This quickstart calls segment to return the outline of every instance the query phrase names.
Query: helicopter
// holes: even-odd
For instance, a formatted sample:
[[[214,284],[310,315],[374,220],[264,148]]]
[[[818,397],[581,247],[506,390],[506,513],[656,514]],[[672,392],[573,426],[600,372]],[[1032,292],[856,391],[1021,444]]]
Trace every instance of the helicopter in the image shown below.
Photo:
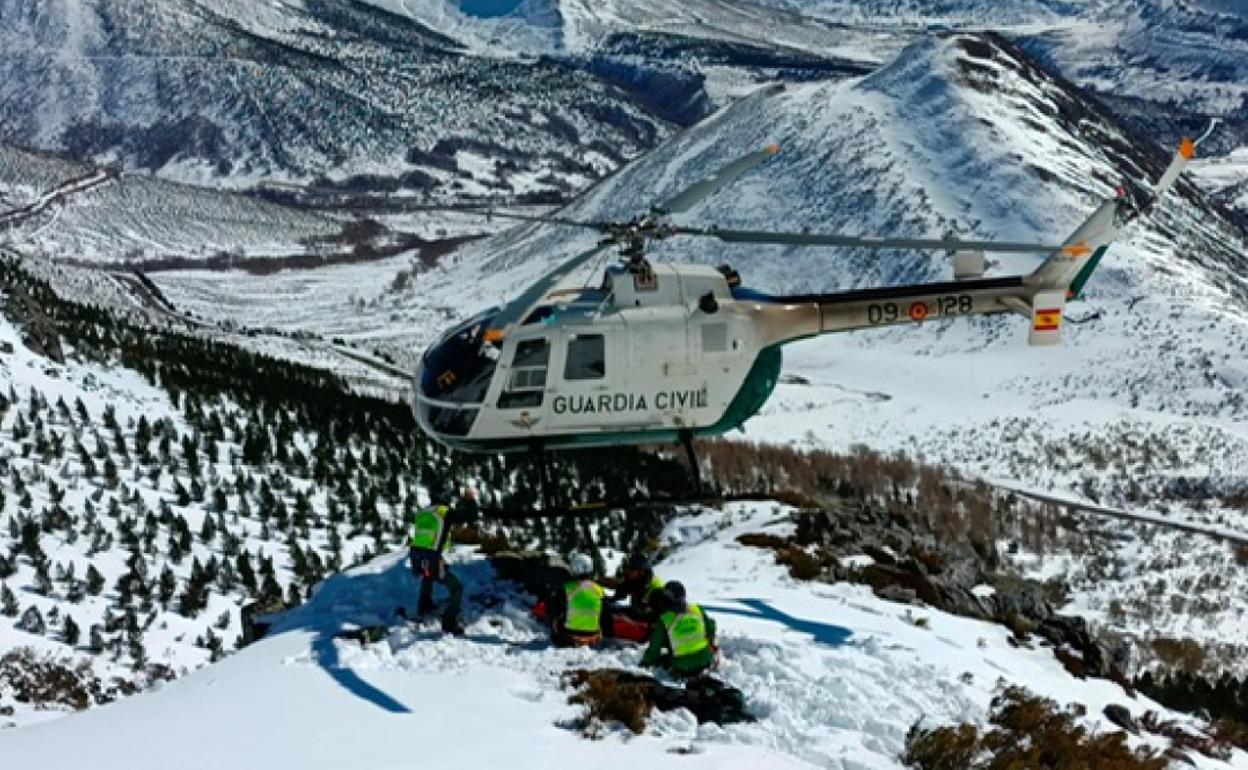
[[[1162,197],[1194,154],[1195,144],[1186,138],[1142,206],[1132,206],[1123,188],[1106,200],[1062,243],[1052,245],[993,241],[852,236],[834,233],[778,232],[682,226],[670,220],[776,155],[775,145],[745,155],[630,221],[584,221],[555,216],[491,212],[494,216],[594,230],[602,235],[596,246],[560,264],[509,302],[483,311],[445,332],[421,355],[414,372],[413,410],[423,432],[454,450],[482,453],[533,452],[538,464],[544,507],[551,508],[546,451],[650,443],[680,443],[687,453],[696,493],[703,489],[693,441],[738,428],[765,404],[779,380],[784,344],[823,334],[985,314],[1016,313],[1028,318],[1030,345],[1058,344],[1066,302],[1078,297],[1120,229]],[[733,269],[699,264],[652,264],[645,256],[649,242],[676,237],[714,238],[724,243],[952,251],[954,280],[814,294],[775,296],[745,287]],[[1043,253],[1048,256],[1029,274],[985,277],[985,253]],[[612,246],[619,248],[619,262],[608,265],[596,287],[575,280],[578,270]]]

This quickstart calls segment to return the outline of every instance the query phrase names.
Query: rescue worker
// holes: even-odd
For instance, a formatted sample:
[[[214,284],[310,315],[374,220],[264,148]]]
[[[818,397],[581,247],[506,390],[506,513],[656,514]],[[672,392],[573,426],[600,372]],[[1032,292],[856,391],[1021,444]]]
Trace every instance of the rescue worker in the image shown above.
[[[683,678],[695,678],[708,671],[716,662],[716,649],[715,644],[716,624],[698,604],[687,603],[684,585],[674,580],[666,585],[662,595],[662,610],[652,630],[649,645],[639,663],[643,666],[658,666],[666,668],[673,675]]]
[[[411,531],[409,557],[413,575],[420,585],[417,609],[418,615],[423,616],[433,611],[434,605],[432,593],[434,582],[442,582],[449,591],[449,601],[441,619],[443,630],[457,635],[463,633],[460,617],[462,596],[462,584],[446,563],[445,554],[451,546],[450,534],[452,511],[447,504],[449,493],[441,493],[431,500],[434,504],[419,509],[415,514]]]
[[[550,609],[552,640],[556,647],[590,646],[602,641],[605,590],[593,579],[594,569],[592,559],[582,552],[571,555],[569,567],[573,579],[564,583],[561,590],[553,593]]]
[[[634,620],[652,624],[658,614],[657,602],[664,587],[663,581],[656,576],[646,556],[640,553],[633,553],[625,561],[623,579],[610,600],[613,604],[628,599],[629,607],[620,613]]]

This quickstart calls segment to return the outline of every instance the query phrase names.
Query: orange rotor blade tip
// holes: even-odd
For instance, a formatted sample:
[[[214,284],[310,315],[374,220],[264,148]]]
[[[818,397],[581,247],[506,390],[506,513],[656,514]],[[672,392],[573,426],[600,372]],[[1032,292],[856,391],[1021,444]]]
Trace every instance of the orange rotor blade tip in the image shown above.
[[[1084,243],[1081,242],[1063,247],[1062,251],[1069,256],[1078,257],[1087,255],[1092,250]]]
[[[779,144],[774,143],[767,146],[764,150],[770,155],[774,155],[780,152],[781,148]]]
[[[1178,152],[1185,159],[1189,160],[1195,156],[1195,144],[1192,139],[1185,137],[1181,141]]]

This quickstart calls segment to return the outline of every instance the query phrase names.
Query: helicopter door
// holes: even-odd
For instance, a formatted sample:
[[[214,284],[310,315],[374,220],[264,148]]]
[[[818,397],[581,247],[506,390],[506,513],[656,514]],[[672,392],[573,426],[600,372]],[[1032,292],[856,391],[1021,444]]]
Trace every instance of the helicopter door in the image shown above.
[[[605,330],[597,329],[590,333],[568,333],[559,338],[554,364],[553,388],[548,391],[551,396],[549,411],[553,425],[563,428],[584,428],[594,429],[618,423],[626,406],[611,390],[621,374],[613,369],[610,356],[614,349],[614,335]]]
[[[543,403],[546,385],[551,346],[547,338],[540,337],[517,341],[507,380],[497,402],[498,409],[515,409],[540,407]]]

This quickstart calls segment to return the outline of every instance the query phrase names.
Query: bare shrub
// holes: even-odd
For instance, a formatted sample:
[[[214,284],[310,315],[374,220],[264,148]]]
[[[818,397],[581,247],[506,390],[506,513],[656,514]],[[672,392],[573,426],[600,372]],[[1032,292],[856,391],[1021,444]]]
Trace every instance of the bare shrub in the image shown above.
[[[821,558],[808,552],[788,539],[766,533],[747,533],[738,537],[737,542],[748,546],[761,548],[774,551],[777,563],[788,567],[790,576],[798,580],[810,581],[823,574],[825,565]]]
[[[1091,733],[1077,721],[1085,714],[1081,706],[1069,705],[1062,710],[1054,701],[1034,696],[1021,687],[1007,687],[992,702],[990,720],[993,729],[985,731],[974,725],[966,724],[927,729],[915,724],[908,733],[902,760],[907,766],[928,770],[994,770],[998,768],[1065,768],[1069,770],[1165,770],[1170,762],[1146,746],[1133,750],[1127,744],[1125,732]]]
[[[643,677],[630,677],[624,672],[609,670],[575,670],[566,674],[566,682],[581,689],[569,698],[569,704],[586,706],[586,712],[576,725],[587,737],[597,737],[605,726],[614,723],[622,724],[635,734],[641,734],[644,730],[652,705],[648,696],[648,687]]]
[[[1157,637],[1150,641],[1151,648],[1158,660],[1170,670],[1198,673],[1203,669],[1205,662],[1205,650],[1199,642],[1190,638],[1177,639],[1165,637]]]
[[[1149,710],[1139,720],[1140,726],[1148,732],[1168,738],[1174,749],[1196,751],[1211,758],[1226,761],[1232,757],[1232,751],[1229,743],[1212,736],[1192,731],[1175,720],[1163,720],[1157,712]]]

